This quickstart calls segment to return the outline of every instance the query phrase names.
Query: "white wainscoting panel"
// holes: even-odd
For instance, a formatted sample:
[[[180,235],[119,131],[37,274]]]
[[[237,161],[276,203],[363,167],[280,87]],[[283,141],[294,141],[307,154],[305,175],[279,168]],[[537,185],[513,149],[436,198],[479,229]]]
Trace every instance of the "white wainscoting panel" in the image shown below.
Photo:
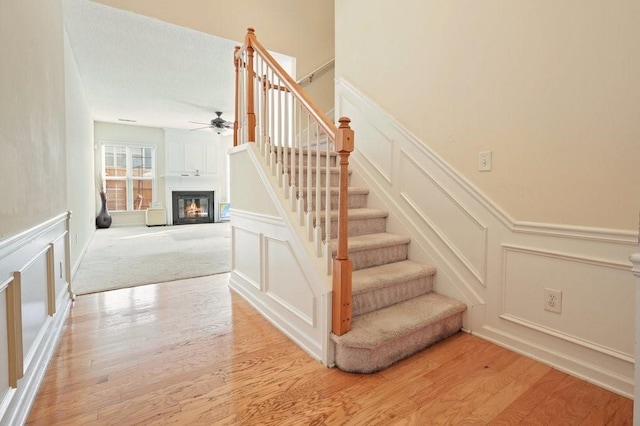
[[[261,275],[261,263],[255,261],[262,258],[261,237],[259,233],[240,228],[234,226],[232,229],[232,269],[244,276],[248,283],[260,291],[262,282]]]
[[[468,305],[463,327],[472,333],[623,395],[633,397],[634,338],[634,289],[628,257],[637,248],[638,233],[626,230],[603,229],[544,223],[518,222],[393,118],[393,113],[377,105],[345,80],[338,77],[336,81],[336,116],[350,116],[355,134],[355,150],[350,159],[352,184],[370,188],[369,206],[390,211],[387,223],[387,231],[411,236],[409,258],[433,264],[437,270],[434,289],[463,301]],[[555,314],[544,310],[544,287],[562,291],[562,314]]]
[[[451,193],[442,188],[428,172],[411,158],[408,154],[402,151],[399,184],[401,196],[422,219],[457,256],[482,285],[485,285],[487,262],[487,228],[467,209],[459,203]]]
[[[312,327],[316,325],[315,314],[316,299],[311,288],[287,241],[266,237],[265,241],[266,271],[265,290],[268,296],[276,299],[280,304],[302,320],[306,322]]]
[[[366,122],[368,126],[362,126],[355,141],[358,151],[387,183],[391,184],[393,169],[394,141],[376,122],[368,120],[366,116],[358,110],[353,110],[350,117],[353,122]],[[383,126],[387,123],[384,122],[378,122]],[[374,140],[377,143],[369,143]]]
[[[23,232],[0,241],[0,425],[23,424],[33,401],[64,324],[71,301],[71,293],[69,289],[70,275],[68,252],[69,213],[64,213]]]
[[[619,330],[620,324],[628,324],[634,321],[634,292],[633,279],[626,264],[521,247],[504,245],[504,287],[503,318],[594,350],[631,362],[634,357],[634,341],[613,330]],[[544,310],[544,288],[562,291],[561,305],[563,310],[560,314]]]
[[[23,355],[24,368],[28,369],[34,354],[42,337],[42,331],[48,319],[48,285],[47,252],[49,248],[48,246],[28,262],[22,270],[15,272],[15,280],[20,290],[22,315]]]

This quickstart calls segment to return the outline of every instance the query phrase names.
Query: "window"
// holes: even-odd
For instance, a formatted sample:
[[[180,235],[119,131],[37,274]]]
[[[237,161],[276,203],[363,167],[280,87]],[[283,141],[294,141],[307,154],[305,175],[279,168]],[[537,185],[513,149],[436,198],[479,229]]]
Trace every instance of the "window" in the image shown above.
[[[120,211],[143,210],[147,209],[153,200],[155,181],[155,170],[154,166],[155,148],[151,147],[137,146],[113,145],[104,144],[102,148],[102,159],[103,165],[102,176],[105,183],[107,202],[107,208],[112,211]]]

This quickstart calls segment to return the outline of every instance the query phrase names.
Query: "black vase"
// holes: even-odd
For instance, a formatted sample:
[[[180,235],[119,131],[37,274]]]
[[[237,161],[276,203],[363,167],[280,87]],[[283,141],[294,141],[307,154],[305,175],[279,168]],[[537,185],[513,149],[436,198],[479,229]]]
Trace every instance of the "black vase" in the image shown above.
[[[106,195],[104,192],[100,192],[101,202],[101,209],[99,213],[96,218],[96,228],[109,228],[112,223],[112,218],[107,209],[106,199]]]

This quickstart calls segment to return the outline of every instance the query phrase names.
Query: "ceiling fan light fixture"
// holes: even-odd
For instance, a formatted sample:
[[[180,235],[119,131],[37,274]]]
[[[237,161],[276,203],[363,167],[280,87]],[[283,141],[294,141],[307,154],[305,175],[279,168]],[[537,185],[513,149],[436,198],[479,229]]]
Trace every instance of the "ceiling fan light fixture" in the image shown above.
[[[192,129],[189,131],[209,128],[219,134],[223,134],[227,129],[233,128],[233,123],[227,121],[221,118],[222,112],[216,110],[215,114],[218,116],[207,123],[196,122],[190,121],[190,123],[206,125],[204,127],[200,127]]]

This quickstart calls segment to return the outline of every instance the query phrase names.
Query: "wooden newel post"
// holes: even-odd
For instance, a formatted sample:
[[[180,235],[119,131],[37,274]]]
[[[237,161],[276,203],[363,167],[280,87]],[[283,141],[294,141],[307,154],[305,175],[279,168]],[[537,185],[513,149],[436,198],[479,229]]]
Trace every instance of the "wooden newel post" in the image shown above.
[[[350,154],[354,149],[354,131],[349,127],[350,119],[342,116],[339,120],[340,124],[336,134],[336,150],[340,158],[340,172],[338,238],[337,256],[333,261],[332,287],[333,291],[332,306],[332,332],[337,335],[341,335],[351,330],[352,298],[352,263],[348,256],[348,159]]]
[[[235,115],[233,131],[233,147],[238,146],[238,128],[239,106],[239,86],[240,72],[239,68],[240,60],[238,57],[238,53],[241,48],[240,46],[235,46],[234,53],[235,80]]]
[[[254,80],[255,76],[254,67],[254,55],[253,40],[255,40],[255,33],[253,28],[249,27],[247,30],[247,34],[245,38],[245,43],[247,47],[247,111],[248,135],[248,142],[256,142],[255,134],[256,122],[254,98]]]

